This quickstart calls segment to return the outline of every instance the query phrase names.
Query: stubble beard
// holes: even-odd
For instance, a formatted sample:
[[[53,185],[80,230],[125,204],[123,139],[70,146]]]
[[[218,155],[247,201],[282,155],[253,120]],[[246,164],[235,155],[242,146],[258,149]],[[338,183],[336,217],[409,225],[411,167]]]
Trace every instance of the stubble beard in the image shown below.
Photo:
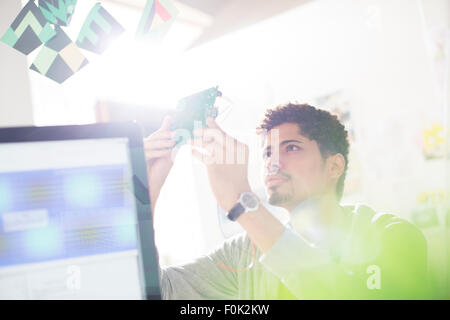
[[[293,199],[292,194],[286,193],[281,192],[277,190],[279,188],[278,187],[274,187],[270,188],[272,191],[272,192],[269,196],[268,200],[269,204],[276,206],[279,206],[286,203],[290,202]]]

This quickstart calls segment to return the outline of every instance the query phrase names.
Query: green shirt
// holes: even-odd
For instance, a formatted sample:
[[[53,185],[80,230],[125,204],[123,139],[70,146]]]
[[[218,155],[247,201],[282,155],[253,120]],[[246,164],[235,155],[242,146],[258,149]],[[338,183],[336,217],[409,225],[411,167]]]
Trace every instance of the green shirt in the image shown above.
[[[254,246],[246,233],[230,239],[211,253],[184,265],[167,267],[160,270],[161,287],[163,299],[399,299],[421,299],[427,297],[427,252],[426,241],[420,230],[405,220],[389,214],[376,213],[367,206],[349,206],[342,207],[351,219],[351,230],[348,238],[342,245],[332,250],[312,247],[288,225],[282,235],[268,252],[264,254]]]

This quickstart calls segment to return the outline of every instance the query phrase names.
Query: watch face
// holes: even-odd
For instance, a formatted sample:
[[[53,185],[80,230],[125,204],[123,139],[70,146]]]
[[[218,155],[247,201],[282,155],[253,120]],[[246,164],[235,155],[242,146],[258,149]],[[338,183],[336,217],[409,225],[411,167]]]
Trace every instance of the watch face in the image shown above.
[[[241,202],[244,207],[248,210],[250,211],[255,210],[257,209],[259,205],[259,201],[258,197],[254,194],[249,192],[246,192],[241,195]]]

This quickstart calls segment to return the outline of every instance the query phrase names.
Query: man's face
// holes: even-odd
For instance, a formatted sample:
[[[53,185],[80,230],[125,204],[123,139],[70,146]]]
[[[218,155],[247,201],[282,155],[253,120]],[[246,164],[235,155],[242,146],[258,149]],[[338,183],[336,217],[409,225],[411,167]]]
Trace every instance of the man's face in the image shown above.
[[[295,123],[283,123],[269,131],[265,138],[263,151],[264,165],[264,183],[270,204],[282,207],[291,210],[305,199],[322,194],[330,188],[331,182],[326,173],[326,161],[322,158],[319,147],[316,141],[309,139],[301,134],[301,129],[299,125]],[[278,162],[276,158],[278,153]]]

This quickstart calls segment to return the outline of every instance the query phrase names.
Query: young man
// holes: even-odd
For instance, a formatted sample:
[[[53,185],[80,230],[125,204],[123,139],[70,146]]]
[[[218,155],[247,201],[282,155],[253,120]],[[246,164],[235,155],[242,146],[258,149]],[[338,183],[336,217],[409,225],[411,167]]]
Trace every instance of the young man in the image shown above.
[[[426,297],[426,242],[421,232],[408,222],[392,215],[376,213],[366,206],[344,207],[339,204],[342,194],[348,163],[348,147],[347,132],[336,116],[308,105],[289,104],[267,111],[259,130],[264,140],[263,155],[265,163],[265,185],[269,203],[287,209],[291,215],[291,223],[285,226],[269,212],[251,190],[248,180],[248,148],[225,134],[212,119],[207,119],[208,128],[195,132],[197,138],[191,142],[209,151],[208,157],[193,148],[193,155],[205,163],[211,187],[219,205],[229,213],[228,217],[244,227],[246,234],[227,241],[219,248],[210,254],[185,265],[169,267],[161,270],[161,283],[164,299],[413,299]],[[150,193],[153,210],[159,193],[172,165],[170,148],[174,145],[169,127],[169,119],[165,119],[161,128],[146,140]],[[216,161],[228,152],[229,140],[238,149],[245,150],[245,161]]]

